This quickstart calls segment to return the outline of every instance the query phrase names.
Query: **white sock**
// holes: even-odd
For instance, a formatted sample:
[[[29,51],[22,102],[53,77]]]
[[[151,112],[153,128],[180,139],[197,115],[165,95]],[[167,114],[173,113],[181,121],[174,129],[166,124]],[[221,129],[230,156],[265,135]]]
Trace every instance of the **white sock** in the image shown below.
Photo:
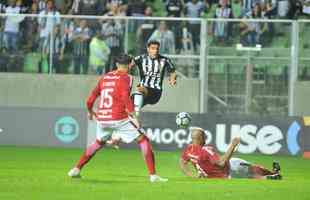
[[[136,92],[132,95],[134,95],[134,105],[136,114],[138,115],[142,107],[143,103],[143,94],[140,92]]]

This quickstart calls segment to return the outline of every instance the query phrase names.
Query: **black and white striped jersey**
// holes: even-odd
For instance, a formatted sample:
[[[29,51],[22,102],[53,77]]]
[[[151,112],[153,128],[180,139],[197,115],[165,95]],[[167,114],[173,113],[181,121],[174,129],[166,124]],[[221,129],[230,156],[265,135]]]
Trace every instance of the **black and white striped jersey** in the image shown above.
[[[166,70],[169,74],[175,71],[175,67],[173,63],[172,63],[170,59],[164,56],[160,55],[159,54],[157,58],[152,58],[146,54],[144,54],[134,58],[135,65],[138,67],[140,78],[140,84],[146,87],[162,90],[162,85]]]

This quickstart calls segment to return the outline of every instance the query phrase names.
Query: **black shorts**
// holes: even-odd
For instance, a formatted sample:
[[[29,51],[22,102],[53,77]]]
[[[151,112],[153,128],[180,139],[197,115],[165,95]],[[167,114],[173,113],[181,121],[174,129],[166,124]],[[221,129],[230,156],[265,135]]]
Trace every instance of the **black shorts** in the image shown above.
[[[148,95],[144,97],[143,106],[149,104],[151,104],[152,105],[157,103],[160,99],[162,94],[162,90],[160,90],[152,88],[146,87],[147,91],[148,91]]]

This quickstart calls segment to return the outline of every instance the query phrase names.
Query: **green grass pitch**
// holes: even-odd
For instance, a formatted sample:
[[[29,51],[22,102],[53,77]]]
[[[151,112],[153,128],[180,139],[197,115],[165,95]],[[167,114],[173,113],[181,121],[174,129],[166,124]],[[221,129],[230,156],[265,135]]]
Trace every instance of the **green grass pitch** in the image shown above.
[[[191,200],[210,200],[214,199],[227,200],[250,200],[279,199],[310,200],[310,160],[294,157],[276,157],[256,155],[239,157],[270,167],[273,158],[281,162],[284,179],[280,181],[235,179],[231,180],[195,180],[183,176],[178,167],[179,152],[164,152],[156,151],[157,172],[162,176],[170,179],[168,183],[149,183],[146,169],[139,150],[122,150],[105,149],[99,152],[84,169],[82,173],[82,179],[71,179],[67,176],[67,172],[79,158],[82,153],[82,149],[68,149],[0,146],[0,200],[90,200],[94,199],[111,200],[128,200],[132,199],[151,200],[178,200],[182,199]]]

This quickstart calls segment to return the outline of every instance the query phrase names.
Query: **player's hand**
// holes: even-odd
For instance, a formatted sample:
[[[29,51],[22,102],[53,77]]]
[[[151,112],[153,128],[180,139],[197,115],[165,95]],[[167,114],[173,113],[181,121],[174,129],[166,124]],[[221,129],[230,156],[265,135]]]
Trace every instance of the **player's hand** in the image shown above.
[[[138,86],[137,84],[136,91],[137,91],[143,94],[144,95],[148,95],[148,91],[144,86],[139,84]]]
[[[120,148],[119,145],[121,141],[120,142],[120,138],[119,140],[117,139],[111,139],[107,141],[106,144],[113,147],[113,148],[118,149]]]
[[[199,171],[198,170],[196,177],[197,178],[205,178],[206,176],[202,173]]]
[[[232,144],[234,146],[238,146],[236,145],[240,144],[241,139],[239,138],[241,137],[235,137],[234,139],[233,137]]]
[[[171,86],[175,86],[177,81],[175,80],[177,79],[172,78],[174,79],[169,79],[169,83]]]
[[[93,120],[95,118],[96,119],[97,118],[97,114],[93,111],[92,110],[88,112],[88,116],[89,120]]]
[[[171,86],[175,86],[177,81],[177,76],[176,72],[172,72],[174,73],[171,73],[169,78],[169,82]]]

